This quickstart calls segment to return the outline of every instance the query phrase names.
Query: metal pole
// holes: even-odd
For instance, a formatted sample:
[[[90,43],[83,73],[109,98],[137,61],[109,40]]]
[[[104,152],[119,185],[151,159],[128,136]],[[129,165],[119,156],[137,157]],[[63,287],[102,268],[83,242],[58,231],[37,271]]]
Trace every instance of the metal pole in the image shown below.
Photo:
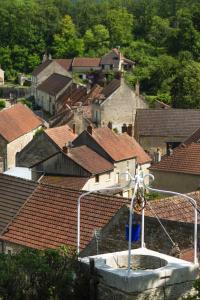
[[[144,248],[145,247],[144,238],[144,221],[145,223],[144,216],[145,216],[144,212],[145,208],[144,195],[142,197],[142,208],[143,206],[142,213],[142,221],[141,236],[141,248]]]
[[[128,250],[128,275],[130,274],[131,260],[131,246],[132,230],[132,226],[133,210],[133,206],[136,194],[138,187],[139,181],[139,177],[137,174],[135,177],[135,184],[134,191],[131,201],[129,213],[129,233]]]
[[[146,187],[148,190],[162,193],[169,194],[177,196],[180,196],[186,199],[194,208],[194,264],[198,264],[197,249],[197,236],[198,232],[197,223],[198,225],[197,205],[196,200],[184,194],[181,194],[181,193],[164,190],[157,189],[149,187],[150,186],[145,185],[145,180],[144,182],[145,189]],[[144,176],[144,181],[147,176],[148,177],[149,177],[153,180],[154,180],[154,176],[151,174],[147,174]]]

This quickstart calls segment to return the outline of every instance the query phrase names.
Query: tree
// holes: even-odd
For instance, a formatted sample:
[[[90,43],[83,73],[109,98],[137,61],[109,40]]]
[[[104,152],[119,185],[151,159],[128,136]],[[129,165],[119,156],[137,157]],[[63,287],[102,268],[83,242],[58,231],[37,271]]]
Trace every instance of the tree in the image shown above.
[[[31,300],[44,299],[48,300],[53,299],[63,300],[65,299],[78,300],[88,300],[88,280],[87,276],[84,276],[80,269],[75,253],[64,247],[63,247],[58,250],[40,250],[26,249],[17,254],[12,255],[0,254],[0,298],[3,300],[14,300],[33,299]]]
[[[88,29],[85,33],[84,38],[83,36],[85,47],[85,51],[88,56],[100,56],[104,54],[108,51],[110,42],[109,40],[110,38],[108,29],[103,25],[97,24],[99,25],[95,25],[92,29]]]
[[[168,19],[163,19],[158,16],[154,16],[152,19],[152,23],[149,31],[150,31],[148,35],[148,40],[156,47],[165,47],[167,46],[167,42],[171,31],[170,28],[170,23]]]
[[[180,65],[180,66],[176,74],[176,76],[173,82],[172,83],[172,88],[171,92],[173,104],[174,107],[179,108],[200,108],[200,63],[193,61],[183,61]]]
[[[77,35],[76,29],[71,17],[67,15],[62,19],[61,25],[61,29],[60,32],[54,35],[54,40],[52,48],[54,55],[59,58],[79,56],[79,55],[83,54],[84,47],[83,40],[78,38]]]
[[[133,38],[133,28],[134,20],[133,15],[128,13],[128,12],[125,8],[121,8],[119,9],[111,9],[108,13],[106,17],[105,23],[107,28],[108,28],[110,34],[110,38],[112,47],[129,45],[131,41]]]

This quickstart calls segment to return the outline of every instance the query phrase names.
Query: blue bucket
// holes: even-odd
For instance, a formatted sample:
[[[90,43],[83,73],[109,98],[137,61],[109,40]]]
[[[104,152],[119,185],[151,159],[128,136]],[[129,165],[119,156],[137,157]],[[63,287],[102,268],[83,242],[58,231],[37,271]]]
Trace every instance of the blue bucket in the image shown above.
[[[131,240],[132,242],[136,242],[140,239],[141,225],[139,224],[133,224],[132,227],[132,233]],[[129,225],[127,224],[125,228],[126,238],[127,241],[129,241]]]

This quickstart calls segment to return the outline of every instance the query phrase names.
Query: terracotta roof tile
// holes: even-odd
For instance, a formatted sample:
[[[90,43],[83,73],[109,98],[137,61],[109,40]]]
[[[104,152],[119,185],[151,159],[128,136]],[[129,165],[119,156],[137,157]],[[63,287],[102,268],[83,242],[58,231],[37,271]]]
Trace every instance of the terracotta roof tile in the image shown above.
[[[62,75],[54,73],[38,86],[38,90],[40,90],[47,93],[51,95],[56,95],[64,89],[69,83],[69,82],[73,80],[69,77]]]
[[[146,136],[172,136],[185,137],[190,135],[199,127],[200,121],[200,109],[138,109],[136,115],[136,127],[137,135]]]
[[[29,108],[25,106],[20,103],[14,105],[9,108],[3,109],[0,113],[0,135],[4,137],[8,142],[10,142],[31,131],[38,128],[38,127],[42,125],[42,123],[41,119],[32,112]]]
[[[45,132],[61,149],[67,144],[75,139],[77,135],[73,133],[73,132],[69,126],[68,125],[64,125],[62,126],[46,129]]]
[[[69,148],[68,151],[67,156],[77,163],[92,174],[98,174],[103,173],[107,171],[113,170],[114,168],[113,164],[108,161],[97,153],[88,147],[84,145],[82,146],[73,148]]]
[[[81,57],[77,57],[73,59],[72,67],[98,67],[100,63],[101,58],[97,58]]]
[[[114,161],[118,161],[128,159],[135,157],[136,157],[136,153],[134,151],[132,146],[132,142],[125,140],[122,136],[115,133],[111,130],[110,129],[105,127],[106,128],[101,128],[93,129],[92,134],[92,136],[97,143],[105,150]]]
[[[175,197],[169,197],[157,200],[150,201],[150,205],[160,219],[170,220],[173,221],[190,223],[194,223],[194,209],[192,205],[185,199],[183,197],[177,196],[173,196]],[[187,195],[193,198],[197,201],[197,206],[200,210],[200,193],[198,190],[197,192],[193,192],[188,194]],[[154,217],[155,217],[154,213],[153,213],[148,205],[145,208],[145,216]],[[198,214],[198,222],[200,225],[200,214]]]
[[[14,177],[2,174],[0,174],[0,233],[5,229],[15,216],[23,205],[27,199],[32,193],[36,187],[38,185],[35,182]]]
[[[20,213],[9,227],[9,231],[5,232],[1,239],[26,246],[39,249],[42,248],[56,248],[62,245],[67,245],[76,247],[77,233],[77,199],[83,193],[78,191],[66,189],[40,184],[36,189],[24,206]],[[93,238],[93,232],[95,228],[103,228],[128,200],[123,198],[106,196],[106,195],[93,194],[85,197],[81,204],[81,249],[85,248]]]
[[[196,174],[196,175],[200,174],[200,144],[194,143],[184,146],[183,144],[175,149],[174,150],[172,155],[165,155],[159,163],[153,164],[150,168],[150,170],[157,170],[171,172],[176,172],[190,174]]]
[[[46,175],[42,177],[40,181],[41,183],[53,185],[62,187],[67,188],[78,190],[82,190],[84,186],[89,179],[90,178],[85,177],[67,176],[56,176]]]
[[[134,154],[135,157],[136,155],[137,163],[142,164],[149,163],[153,160],[150,157],[143,149],[139,144],[134,138],[129,136],[129,135],[125,133],[121,135],[121,139],[122,137],[128,144],[132,145],[132,149]]]
[[[68,71],[72,70],[71,69],[73,59],[55,59],[55,61],[65,69]]]

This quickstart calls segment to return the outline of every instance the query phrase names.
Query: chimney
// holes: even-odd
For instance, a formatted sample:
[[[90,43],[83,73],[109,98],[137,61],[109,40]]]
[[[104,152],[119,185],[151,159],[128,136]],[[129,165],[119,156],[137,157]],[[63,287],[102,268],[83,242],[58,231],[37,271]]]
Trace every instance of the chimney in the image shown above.
[[[74,122],[72,129],[72,130],[75,135],[76,131],[76,124]]]
[[[127,131],[127,125],[124,123],[122,127],[122,133],[128,132]]]
[[[48,59],[51,60],[52,60],[52,56],[53,55],[49,54]]]
[[[47,53],[45,52],[43,56],[42,62],[43,64],[46,60],[47,62],[48,56],[47,58]]]
[[[132,124],[129,124],[127,128],[127,134],[132,137],[133,132],[133,128]]]
[[[136,96],[140,96],[140,86],[139,81],[137,81],[135,87],[135,92]]]
[[[87,132],[92,135],[92,130],[93,130],[91,125],[90,124],[87,128]]]

